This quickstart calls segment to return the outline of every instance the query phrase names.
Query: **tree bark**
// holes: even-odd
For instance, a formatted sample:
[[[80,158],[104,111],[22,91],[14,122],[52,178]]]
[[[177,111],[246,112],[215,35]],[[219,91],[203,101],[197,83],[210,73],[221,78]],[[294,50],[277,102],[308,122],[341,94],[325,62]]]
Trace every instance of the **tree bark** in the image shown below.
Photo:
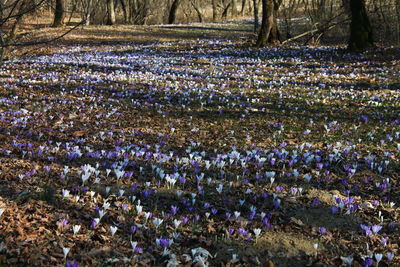
[[[246,2],[246,0],[242,0],[242,4],[240,14],[241,12],[241,16],[244,16],[245,12],[245,8],[247,0]]]
[[[280,7],[281,1],[275,0],[262,0],[262,23],[261,27],[256,44],[256,47],[261,47],[265,46],[269,44],[275,44],[280,42],[280,35],[277,22],[277,13]]]
[[[367,13],[364,0],[350,0],[351,19],[350,30],[349,50],[354,51],[361,51],[365,50],[369,48],[373,48],[374,46],[373,42],[372,29]]]
[[[129,23],[129,18],[128,13],[127,6],[124,0],[120,0],[120,1],[122,8],[124,16],[124,23],[127,24]]]
[[[56,0],[56,2],[54,18],[52,27],[60,27],[64,26],[65,8],[65,1],[63,0]]]
[[[258,8],[258,0],[253,0],[253,6],[254,10],[253,8],[254,14],[254,32],[256,33],[259,27],[259,19],[258,15],[259,11]]]
[[[228,14],[228,11],[231,5],[231,2],[228,2],[228,3],[224,8],[222,13],[221,16],[222,19],[226,19]]]
[[[168,22],[168,24],[174,24],[176,19],[176,14],[178,9],[181,2],[181,0],[173,0],[173,2],[169,11]]]
[[[114,0],[107,0],[107,25],[114,25],[116,22],[115,7]]]
[[[2,63],[9,49],[8,45],[12,42],[13,42],[16,36],[18,29],[23,17],[26,13],[25,9],[27,4],[27,1],[22,1],[18,2],[14,2],[11,7],[11,9],[18,10],[17,12],[14,16],[14,21],[10,24],[11,28],[6,31],[7,32],[0,31],[0,63]],[[10,22],[10,18],[9,16],[5,18],[2,16],[4,16],[3,12],[4,2],[0,3],[1,10],[0,17],[2,20],[0,21],[1,25],[0,26],[2,26],[6,23]]]
[[[203,16],[200,10],[200,6],[199,8],[197,1],[196,2],[192,0],[190,0],[191,5],[192,5],[195,10],[198,17],[200,23],[203,23],[204,21]]]
[[[231,3],[232,11],[232,15],[233,17],[237,17],[238,13],[237,7],[236,0],[233,0],[231,1],[232,5]]]
[[[216,22],[217,18],[217,5],[216,0],[212,0],[212,10],[213,22]]]
[[[85,25],[88,26],[90,25],[91,21],[92,10],[93,0],[88,0],[84,5],[82,1],[83,14],[85,22]]]

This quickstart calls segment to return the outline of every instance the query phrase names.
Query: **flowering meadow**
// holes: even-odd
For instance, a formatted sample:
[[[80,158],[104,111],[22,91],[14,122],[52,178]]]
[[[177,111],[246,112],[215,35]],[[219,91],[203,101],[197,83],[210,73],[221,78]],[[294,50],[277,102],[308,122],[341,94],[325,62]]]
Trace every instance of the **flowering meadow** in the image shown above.
[[[182,40],[144,44],[68,46],[56,53],[13,59],[0,66],[0,262],[2,266],[328,266],[399,266],[400,94],[400,50],[381,48],[374,52],[354,56],[337,47],[276,47],[254,49],[239,41],[217,40]]]

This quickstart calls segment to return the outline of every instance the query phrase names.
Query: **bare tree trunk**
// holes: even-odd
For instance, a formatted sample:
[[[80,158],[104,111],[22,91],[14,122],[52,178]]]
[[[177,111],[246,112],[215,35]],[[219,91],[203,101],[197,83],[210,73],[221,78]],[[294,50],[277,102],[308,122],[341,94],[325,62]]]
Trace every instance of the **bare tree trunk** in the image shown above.
[[[397,19],[397,42],[400,42],[400,0],[396,0],[396,4],[395,2],[396,7],[395,7]]]
[[[253,7],[254,15],[254,32],[257,32],[259,27],[259,19],[258,15],[259,11],[258,8],[258,0],[253,0],[253,5],[254,9]]]
[[[230,7],[232,2],[227,2],[229,3],[225,6],[221,15],[221,18],[226,19],[228,14],[228,11]]]
[[[242,17],[243,15],[244,17],[245,12],[245,8],[247,1],[246,0],[242,0],[242,4],[240,13]]]
[[[213,22],[216,22],[217,18],[217,5],[216,0],[212,0],[212,16],[213,16],[212,18]]]
[[[236,0],[231,0],[232,14],[233,17],[237,17],[238,13],[237,8]]]
[[[200,23],[203,23],[204,19],[203,20],[203,16],[200,10],[200,6],[199,8],[197,1],[195,2],[194,0],[190,0],[191,5],[192,5],[195,10],[198,17]]]
[[[122,8],[124,16],[124,20],[125,24],[128,24],[129,20],[127,6],[125,2],[125,0],[120,0],[120,1]]]
[[[56,0],[56,2],[54,18],[52,27],[60,27],[64,26],[65,8],[65,1],[63,0]]]
[[[351,20],[350,28],[350,32],[349,49],[352,51],[362,51],[374,47],[372,33],[372,29],[367,13],[365,6],[365,0],[350,0]]]
[[[17,1],[11,4],[11,12],[7,17],[3,12],[4,2],[0,3],[1,12],[0,17],[1,18],[0,23],[0,64],[4,59],[9,49],[8,45],[14,41],[17,32],[22,19],[26,12],[24,9],[26,8],[27,2],[26,0]],[[6,32],[3,31],[4,24],[10,21],[12,16],[14,21],[10,24],[11,28]],[[13,14],[13,10],[17,10],[17,14]]]
[[[77,8],[77,3],[75,2],[74,1],[71,12],[70,13],[69,19],[68,20],[68,24],[70,23]]]
[[[173,0],[171,7],[169,11],[168,22],[168,24],[174,24],[176,19],[176,14],[178,9],[181,2],[181,0]]]
[[[280,35],[277,22],[277,14],[281,1],[275,0],[262,0],[262,23],[261,27],[256,44],[256,47],[262,47],[268,44],[275,44],[280,42]]]
[[[115,9],[114,0],[107,0],[107,25],[114,25],[116,22]]]
[[[93,0],[81,0],[82,15],[86,26],[89,26],[91,22],[92,10]]]

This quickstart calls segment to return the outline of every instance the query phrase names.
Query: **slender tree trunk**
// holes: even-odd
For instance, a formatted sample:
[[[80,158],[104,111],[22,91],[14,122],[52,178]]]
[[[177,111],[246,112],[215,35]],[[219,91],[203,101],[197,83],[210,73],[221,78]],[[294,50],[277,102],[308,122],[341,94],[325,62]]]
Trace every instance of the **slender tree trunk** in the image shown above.
[[[258,0],[253,0],[254,14],[254,32],[257,32],[259,27],[259,21],[258,12],[259,14],[258,5]]]
[[[54,18],[52,27],[60,27],[64,26],[65,8],[65,1],[63,0],[56,0],[56,2]]]
[[[114,25],[116,22],[115,9],[114,0],[107,0],[107,25]]]
[[[232,5],[231,3],[232,11],[232,15],[233,17],[237,17],[238,13],[237,8],[236,0],[233,0],[231,1]]]
[[[280,35],[277,22],[277,14],[281,2],[279,2],[276,0],[262,0],[262,23],[261,27],[256,44],[256,47],[262,47],[268,44],[275,44],[280,42]]]
[[[85,25],[88,26],[89,26],[91,22],[92,8],[93,0],[87,0],[85,5],[84,5],[82,0],[82,7],[84,14],[83,14],[85,21]]]
[[[194,0],[190,0],[191,5],[192,5],[195,10],[198,17],[200,23],[203,23],[204,19],[203,20],[203,16],[200,10],[200,6],[199,8],[197,1],[195,2]]]
[[[241,13],[240,11],[241,16],[244,16],[245,12],[245,8],[247,1],[246,0],[242,0]]]
[[[213,22],[216,22],[217,18],[217,5],[216,0],[212,0],[212,10]]]
[[[221,13],[221,18],[226,19],[228,14],[228,11],[231,5],[231,2],[229,2],[224,8],[222,14]]]
[[[400,42],[400,0],[396,0],[396,7],[395,7],[397,19],[397,42]]]
[[[350,0],[351,20],[350,28],[350,32],[349,49],[352,51],[362,51],[374,47],[372,33],[372,29],[367,13],[365,6],[365,0]]]
[[[72,9],[72,10],[69,17],[68,21],[68,25],[70,23],[77,8],[77,3],[74,3]]]
[[[176,14],[178,9],[181,2],[181,0],[173,0],[171,7],[169,11],[168,22],[168,24],[174,24],[176,19]]]
[[[124,0],[120,0],[123,11],[124,16],[124,20],[125,24],[128,24],[129,21],[128,14],[127,6]]]
[[[20,2],[15,2],[12,7],[12,9],[16,9],[19,11],[18,12],[15,16],[15,20],[11,26],[10,24],[11,28],[8,32],[4,32],[0,31],[0,63],[2,63],[3,62],[5,57],[8,52],[9,47],[7,46],[12,42],[13,42],[16,36],[18,29],[23,17],[25,14],[26,1],[22,1]],[[3,12],[1,12],[1,18],[3,18]],[[3,4],[2,2],[0,7],[3,7],[4,3]],[[4,23],[4,21],[1,22]],[[19,3],[19,8],[18,6]]]

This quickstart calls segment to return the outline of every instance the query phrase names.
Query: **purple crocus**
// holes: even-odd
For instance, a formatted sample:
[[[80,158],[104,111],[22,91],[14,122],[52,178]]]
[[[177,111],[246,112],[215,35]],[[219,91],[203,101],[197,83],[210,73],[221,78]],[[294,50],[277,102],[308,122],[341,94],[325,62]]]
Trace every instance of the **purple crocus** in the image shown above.
[[[381,243],[384,247],[387,245],[387,241],[390,239],[387,237],[382,237],[381,239]]]
[[[376,235],[382,228],[382,226],[378,225],[373,225],[371,228],[373,233]]]
[[[364,261],[362,263],[363,266],[367,267],[372,266],[374,265],[374,261],[373,259],[368,257],[369,258],[364,259]]]
[[[171,211],[174,216],[176,215],[179,208],[177,206],[171,205]]]
[[[367,236],[371,236],[372,234],[371,227],[367,226],[363,224],[360,225],[360,226],[365,232]]]
[[[93,221],[92,219],[91,225],[92,229],[95,229],[98,224],[98,220],[94,219]]]
[[[327,231],[325,227],[319,227],[318,232],[319,230],[320,235],[322,235],[326,234]]]
[[[137,226],[134,225],[130,227],[130,230],[133,235],[137,230]]]
[[[164,238],[160,238],[159,241],[159,245],[164,248],[166,248],[170,246],[171,244],[171,240]]]
[[[66,267],[78,267],[78,265],[79,267],[78,262],[74,262],[66,261]]]
[[[62,219],[61,220],[61,224],[62,228],[65,228],[68,223],[68,220],[64,218]]]

